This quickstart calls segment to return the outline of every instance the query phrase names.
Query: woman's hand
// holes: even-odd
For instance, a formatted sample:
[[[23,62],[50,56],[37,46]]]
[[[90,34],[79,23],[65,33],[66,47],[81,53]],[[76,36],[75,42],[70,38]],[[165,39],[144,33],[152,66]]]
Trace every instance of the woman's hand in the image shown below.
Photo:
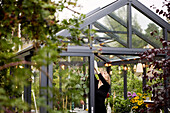
[[[94,69],[98,75],[100,73],[98,67],[97,63],[94,59]]]

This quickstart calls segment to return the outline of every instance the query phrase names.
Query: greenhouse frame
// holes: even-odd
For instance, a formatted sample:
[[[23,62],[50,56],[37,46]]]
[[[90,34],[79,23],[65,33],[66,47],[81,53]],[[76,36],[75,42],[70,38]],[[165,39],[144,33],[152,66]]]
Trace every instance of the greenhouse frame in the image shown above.
[[[74,45],[71,44],[71,35],[68,30],[62,30],[55,35],[57,36],[69,37],[68,42],[71,45],[67,46],[67,50],[63,50],[60,55],[63,56],[75,56],[88,57],[89,67],[90,84],[89,103],[89,113],[95,113],[95,90],[94,85],[95,87],[94,80],[94,61],[95,57],[99,58],[103,62],[98,62],[98,65],[102,67],[107,64],[116,65],[124,65],[128,64],[141,62],[145,63],[147,61],[140,61],[139,55],[150,48],[135,48],[133,45],[133,37],[135,36],[149,45],[154,48],[160,48],[160,45],[158,44],[150,38],[145,35],[133,26],[133,17],[132,15],[134,10],[137,11],[153,22],[162,29],[163,37],[166,41],[170,41],[170,25],[164,20],[149,9],[144,5],[137,0],[118,0],[104,7],[95,9],[87,14],[84,20],[83,24],[81,24],[79,29],[82,30],[82,36],[81,38],[85,43],[80,46]],[[19,58],[23,58],[27,61],[30,61],[34,51],[34,46],[30,46],[18,52],[17,55]],[[109,28],[108,26],[104,25],[103,21],[97,21],[107,16],[107,17],[110,22],[113,20],[118,23],[118,25],[124,28],[124,31],[120,31],[112,29],[114,26]],[[52,83],[48,77],[43,73],[41,73],[40,83],[40,87],[52,87]],[[31,84],[24,88],[24,100],[29,103],[31,103]],[[126,21],[123,20],[113,12],[123,7],[126,8]],[[53,64],[46,66],[42,66],[42,71],[47,72],[50,78],[53,79]],[[124,75],[124,93],[125,100],[127,97],[127,75]],[[40,113],[46,113],[48,110],[44,107],[40,107]],[[48,97],[44,95],[47,100],[46,104],[52,106],[53,102],[48,99]],[[106,57],[109,55],[113,55],[117,57],[117,59],[113,59]],[[167,54],[160,54],[159,56],[164,58],[168,58]],[[89,33],[87,34],[83,32],[83,29],[88,29]],[[122,46],[116,47],[110,45],[117,45],[117,43]],[[25,64],[25,68],[29,68],[31,67]],[[43,90],[39,91],[43,96]],[[95,28],[95,32],[90,31]],[[146,80],[142,82],[146,85]],[[123,39],[120,37],[122,36],[126,37]],[[103,35],[97,35],[101,33]],[[52,92],[50,96],[53,96]],[[64,64],[69,64],[68,62]],[[109,66],[107,68],[109,71]],[[112,25],[109,23],[111,27]]]

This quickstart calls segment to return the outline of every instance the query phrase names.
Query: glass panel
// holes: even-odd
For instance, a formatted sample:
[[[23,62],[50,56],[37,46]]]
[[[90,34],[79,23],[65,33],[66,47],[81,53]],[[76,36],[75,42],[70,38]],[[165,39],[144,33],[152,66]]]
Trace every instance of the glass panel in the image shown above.
[[[149,48],[146,46],[151,46],[146,43],[148,42],[146,42],[140,38],[136,35],[134,34],[132,34],[132,48]]]
[[[127,23],[127,5],[124,6],[115,11],[114,10],[114,14],[122,20],[123,20],[123,22]]]
[[[114,61],[121,60],[120,58],[114,55],[101,55],[104,57],[110,60],[110,61]]]
[[[116,47],[125,47],[122,44],[117,41],[118,40],[119,40],[124,43],[125,46],[127,42],[127,29],[119,23],[112,18],[112,17],[108,15],[100,19],[96,22],[94,24],[93,29],[97,30],[96,31],[96,36],[102,39],[103,41],[104,39],[104,44],[105,46]],[[124,6],[113,12],[110,14],[113,15],[118,16],[123,22],[124,20],[126,24],[127,19],[126,14],[126,6]]]
[[[139,56],[135,56],[123,55],[101,55],[104,57],[109,60],[110,60],[110,62],[120,61],[125,60],[135,60],[141,58]]]
[[[162,28],[156,24],[151,20],[144,15],[134,8],[132,7],[132,19],[133,31],[132,29],[133,33],[134,33],[138,36],[143,35],[146,39],[151,41],[153,43],[160,47],[162,47],[160,41],[156,39],[156,36],[162,36]],[[151,49],[153,45],[152,45],[148,43],[147,42],[148,47],[151,47]],[[154,31],[154,35],[153,33]],[[135,39],[134,37],[133,39]]]

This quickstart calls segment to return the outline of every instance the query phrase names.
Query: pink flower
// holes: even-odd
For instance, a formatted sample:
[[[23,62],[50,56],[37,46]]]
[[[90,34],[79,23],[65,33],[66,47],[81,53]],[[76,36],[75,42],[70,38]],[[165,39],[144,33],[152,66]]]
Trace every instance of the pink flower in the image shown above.
[[[133,93],[132,95],[132,99],[133,98],[137,96],[136,93]]]
[[[132,96],[131,92],[128,92],[127,96],[130,97]]]

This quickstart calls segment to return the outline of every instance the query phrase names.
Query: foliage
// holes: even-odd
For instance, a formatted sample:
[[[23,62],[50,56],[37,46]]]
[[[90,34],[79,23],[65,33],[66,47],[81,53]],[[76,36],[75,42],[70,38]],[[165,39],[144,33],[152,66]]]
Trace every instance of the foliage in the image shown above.
[[[66,95],[68,95],[71,100],[72,101],[79,103],[80,103],[80,100],[84,98],[83,97],[86,95],[87,96],[89,91],[88,82],[88,75],[84,75],[81,71],[81,69],[72,69],[74,70],[70,71],[70,78],[66,85],[66,89],[67,89]],[[77,72],[79,73],[74,73]],[[79,71],[81,72],[78,72]]]
[[[114,95],[112,95],[114,94],[110,95],[109,92],[107,96],[109,97],[106,97],[105,105],[107,106],[109,102],[111,109],[113,107],[114,99]]]
[[[85,97],[87,96],[89,92],[88,84],[88,75],[85,75],[83,74],[84,68],[81,68],[76,66],[74,67],[70,67],[70,70],[68,69],[58,71],[58,69],[56,69],[56,72],[54,74],[54,91],[53,93],[55,94],[53,98],[55,98],[56,101],[53,103],[55,107],[58,111],[62,111],[64,109],[69,109],[71,107],[70,104],[70,103],[74,102],[75,106],[80,107],[80,100],[84,100],[85,102]],[[65,103],[66,104],[66,100],[68,105],[66,105],[64,105],[68,107],[67,108],[63,108],[63,98]],[[59,90],[61,86],[59,84],[61,80],[62,85],[62,92],[60,91]],[[59,75],[63,77],[61,79],[60,81],[59,79]]]
[[[141,59],[147,59],[148,62],[150,62],[149,68],[153,68],[152,70],[148,71],[148,73],[152,73],[153,76],[147,76],[146,74],[145,78],[152,83],[154,84],[150,85],[146,85],[143,89],[152,93],[152,100],[154,101],[155,107],[151,108],[156,112],[157,111],[159,111],[159,109],[163,109],[163,107],[168,107],[170,103],[169,102],[170,97],[169,92],[169,81],[170,73],[169,75],[170,69],[170,58],[169,60],[170,52],[170,47],[169,49],[170,42],[166,41],[162,38],[160,37],[155,33],[158,33],[154,31],[150,33],[152,36],[159,37],[161,44],[162,42],[163,48],[155,49],[150,49],[146,51],[141,55]],[[162,58],[156,58],[161,54],[166,55]]]
[[[155,10],[157,14],[165,16],[169,21],[170,19],[170,5],[169,0],[163,0],[165,1],[161,3],[163,3],[163,6],[161,7],[166,7],[167,8],[167,12],[166,10],[159,9],[154,6],[155,5],[149,6],[154,9],[155,9]]]
[[[131,107],[130,102],[127,98],[127,100],[124,99],[124,97],[118,96],[114,99],[114,107],[113,105],[114,109],[114,113],[121,113],[130,112],[131,111]]]
[[[150,63],[149,67],[152,68],[148,73],[152,73],[153,76],[145,76],[146,80],[152,83],[152,85],[148,84],[144,87],[144,90],[147,90],[152,93],[152,98],[151,98],[154,102],[154,106],[150,108],[151,110],[155,112],[159,112],[159,109],[163,109],[163,107],[165,111],[163,112],[168,112],[167,108],[170,107],[170,102],[169,104],[170,98],[170,88],[169,84],[170,72],[170,58],[169,60],[170,53],[170,49],[169,47],[170,43],[168,39],[169,36],[167,36],[167,40],[163,38],[159,34],[157,31],[158,30],[153,29],[150,33],[151,36],[154,37],[161,42],[162,48],[156,49],[150,49],[145,52],[141,55],[141,59],[147,59],[148,63],[149,61]],[[151,8],[155,9],[157,14],[165,16],[167,19],[168,22],[170,18],[170,4],[168,0],[164,0],[163,5],[162,7],[166,7],[166,10],[159,9],[152,5]],[[165,55],[164,56],[163,58],[156,58],[161,54]]]
[[[156,32],[157,32],[157,36],[162,36],[162,34],[163,34],[161,29],[160,31],[158,26],[155,26],[157,25],[153,23],[149,23],[147,26],[147,28],[145,30],[145,36],[150,38],[151,40],[152,38],[152,42],[153,42],[158,45],[159,45],[160,49],[162,47],[160,41],[159,41],[154,38],[155,37],[149,34],[153,31]]]
[[[4,93],[0,93],[0,97],[1,96],[5,98],[0,101],[0,109],[3,111],[7,110],[12,111],[15,106],[18,110],[18,111],[23,110],[27,110],[27,107],[25,107],[25,104],[17,104],[18,102],[22,103],[21,97],[24,86],[28,85],[31,81],[31,75],[33,74],[30,69],[18,67],[24,65],[29,68],[31,67],[27,65],[31,65],[35,68],[40,70],[41,65],[49,64],[52,61],[58,62],[59,53],[63,49],[68,45],[62,41],[64,40],[68,40],[67,38],[59,36],[55,36],[57,32],[63,29],[68,29],[73,37],[72,40],[75,44],[80,44],[79,36],[80,32],[78,29],[79,26],[85,16],[81,14],[77,17],[71,18],[67,20],[65,19],[60,21],[56,16],[58,13],[64,11],[62,10],[71,6],[77,7],[77,0],[70,1],[64,0],[60,0],[56,3],[52,2],[49,0],[0,0],[0,14],[1,12],[0,19],[0,87]],[[35,50],[34,53],[30,53],[35,56],[31,59],[21,59],[20,57],[16,58],[16,53],[20,47],[24,46],[28,43],[32,43]],[[45,54],[50,54],[50,57]],[[44,62],[45,59],[48,62]],[[24,62],[23,60],[28,60]]]
[[[112,73],[113,73],[111,77],[112,85],[111,83],[112,87],[111,85],[112,90],[111,88],[112,94],[114,90],[115,93],[117,97],[117,95],[121,96],[119,95],[123,96],[123,88],[124,90],[123,86],[124,82],[123,84],[124,77],[123,79],[123,66],[122,66],[120,71],[118,68],[118,66],[112,66]],[[128,91],[139,92],[143,91],[142,90],[142,85],[141,87],[142,81],[140,78],[141,77],[134,76],[133,69],[132,67],[134,66],[128,65],[128,67],[131,67],[128,71],[127,69],[127,87]]]

